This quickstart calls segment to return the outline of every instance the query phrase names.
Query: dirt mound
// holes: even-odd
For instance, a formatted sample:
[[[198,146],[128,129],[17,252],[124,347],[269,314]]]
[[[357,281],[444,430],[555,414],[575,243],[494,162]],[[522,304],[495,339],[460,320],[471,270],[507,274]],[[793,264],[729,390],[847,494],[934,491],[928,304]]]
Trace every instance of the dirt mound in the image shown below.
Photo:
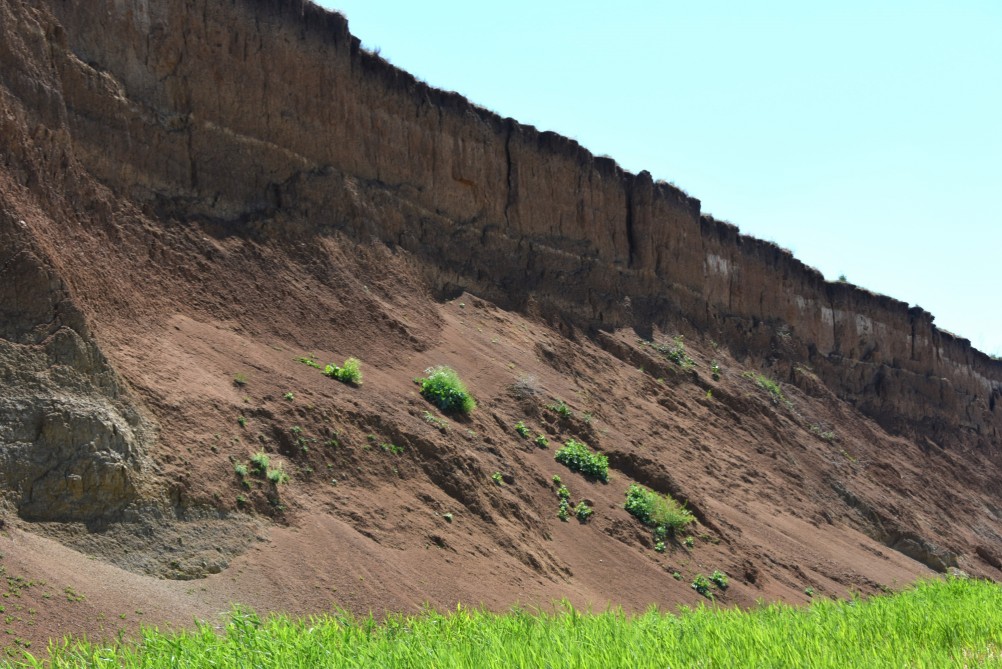
[[[431,90],[360,50],[342,18],[299,2],[196,3],[198,12],[169,0],[133,6],[0,2],[0,459],[5,523],[0,545],[11,603],[7,634],[22,644],[72,632],[109,635],[142,622],[177,625],[225,612],[232,602],[298,614],[341,607],[380,611],[481,604],[495,608],[568,599],[579,606],[670,607],[702,600],[690,585],[696,574],[729,573],[732,586],[716,595],[726,605],[875,591],[948,569],[999,578],[999,366],[901,303],[826,282],[783,252],[700,215],[698,202],[643,175],[629,175],[562,138],[497,118],[454,95]],[[663,545],[622,507],[633,482],[685,501],[697,521]],[[413,379],[437,364],[455,368],[480,405],[469,417],[443,414],[419,395]],[[572,438],[609,457],[609,482],[586,478],[555,462],[555,449]],[[358,388],[326,377],[321,367],[360,358],[364,381]],[[562,521],[554,474],[594,515]]]

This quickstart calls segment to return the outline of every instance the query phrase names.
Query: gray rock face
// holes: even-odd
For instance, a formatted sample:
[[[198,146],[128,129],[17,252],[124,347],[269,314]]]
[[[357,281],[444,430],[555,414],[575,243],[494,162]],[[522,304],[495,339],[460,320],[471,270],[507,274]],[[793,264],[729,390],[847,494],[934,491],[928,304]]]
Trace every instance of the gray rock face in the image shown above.
[[[150,432],[143,419],[123,398],[117,378],[89,334],[84,319],[44,260],[17,233],[16,221],[0,221],[0,265],[11,279],[0,286],[0,488],[22,518],[35,521],[92,521],[112,518],[137,497],[137,481],[143,470],[140,445]]]
[[[118,409],[105,399],[82,396],[33,395],[0,399],[0,472],[6,489],[19,491],[18,509],[21,516],[28,520],[89,520],[115,513],[136,496],[132,471],[138,467],[135,431]]]

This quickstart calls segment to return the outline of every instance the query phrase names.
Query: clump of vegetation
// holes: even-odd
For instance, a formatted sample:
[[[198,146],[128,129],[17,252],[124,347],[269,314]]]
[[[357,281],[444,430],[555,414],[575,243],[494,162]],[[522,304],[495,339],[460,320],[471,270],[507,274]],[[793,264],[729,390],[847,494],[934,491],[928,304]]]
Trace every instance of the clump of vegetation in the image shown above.
[[[266,477],[272,484],[278,485],[287,483],[289,477],[280,466],[278,467],[267,471]]]
[[[264,476],[266,473],[270,465],[270,458],[265,452],[258,452],[251,456],[250,461],[253,473],[257,475]]]
[[[531,432],[529,428],[520,419],[516,424],[514,429],[518,434],[524,438],[528,438]]]
[[[503,476],[500,472],[496,471],[490,476],[492,480],[496,485],[503,486],[504,482]]]
[[[299,448],[301,452],[306,453],[310,450],[308,445],[311,440],[304,436],[303,429],[299,426],[292,426],[289,430],[294,439],[295,444]]]
[[[248,476],[248,468],[245,464],[241,463],[234,463],[234,472],[241,480]]]
[[[729,580],[726,574],[719,570],[715,570],[709,578],[709,580],[715,584],[719,589],[724,590],[728,588],[729,584]]]
[[[561,477],[557,474],[554,474],[552,478],[552,482],[558,487],[562,485],[562,481]]]
[[[715,360],[711,362],[710,368],[711,374],[714,381],[719,381],[721,373],[721,369],[717,361]]]
[[[534,440],[535,445],[541,448],[548,448],[549,442],[548,438],[543,434],[538,434]]]
[[[681,531],[695,520],[691,512],[673,498],[667,495],[662,495],[637,484],[631,484],[627,490],[624,508],[646,526],[653,528],[655,543],[664,541],[667,536]]]
[[[296,361],[316,369],[322,369],[321,365],[317,363],[313,354],[308,355],[310,356],[305,356],[297,358],[296,357]]]
[[[568,488],[562,484],[558,486],[557,495],[560,500],[558,510],[558,517],[560,520],[565,522],[569,520],[570,510],[570,492]]]
[[[760,387],[768,391],[775,403],[789,404],[782,391],[780,383],[764,375],[749,371],[742,374],[743,377],[754,381]]]
[[[577,471],[587,476],[593,477],[603,482],[608,482],[608,458],[602,454],[591,451],[584,443],[570,438],[555,454],[556,461],[566,466],[573,471]]]
[[[396,445],[390,442],[384,442],[379,445],[383,451],[394,455],[401,455],[404,451],[404,447]]]
[[[448,523],[452,523],[454,517],[452,513],[451,512],[447,512],[442,514],[442,518]]]
[[[324,375],[350,385],[359,386],[362,384],[362,374],[360,368],[360,361],[354,357],[348,357],[341,367],[330,363],[323,370]]]
[[[248,383],[248,379],[246,375],[242,373],[236,373],[233,380],[234,385],[240,387],[245,387]]]
[[[691,536],[687,536],[684,540],[683,542],[686,548],[693,548],[695,544],[694,538]]]
[[[683,370],[687,370],[691,369],[695,366],[695,362],[686,352],[684,344],[684,337],[681,335],[674,337],[671,344],[666,343],[652,342],[649,345],[670,361],[680,366]]]
[[[438,366],[425,370],[427,377],[416,379],[421,388],[420,392],[422,396],[443,411],[449,413],[461,413],[470,414],[476,407],[476,403],[455,371],[448,366]]]
[[[573,417],[573,412],[569,406],[562,400],[557,401],[557,402],[547,405],[547,409],[557,414],[562,418],[567,419]]]
[[[237,417],[237,421],[240,426],[240,427],[245,428],[247,424],[247,418],[241,415]]]
[[[288,401],[293,401],[295,398],[294,393],[290,391],[291,392],[286,392],[283,396],[284,399]]]
[[[698,574],[694,579],[691,585],[692,588],[705,597],[711,597],[711,591],[712,585],[709,579],[707,579],[703,574]]]
[[[574,507],[574,513],[579,522],[584,523],[594,514],[594,510],[583,501],[581,501]]]

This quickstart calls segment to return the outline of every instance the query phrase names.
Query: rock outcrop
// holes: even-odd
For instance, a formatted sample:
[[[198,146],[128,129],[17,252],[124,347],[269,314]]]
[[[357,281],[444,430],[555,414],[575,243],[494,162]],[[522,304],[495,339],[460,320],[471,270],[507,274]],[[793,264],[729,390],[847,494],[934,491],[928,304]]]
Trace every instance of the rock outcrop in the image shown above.
[[[142,469],[141,445],[151,430],[130,402],[125,400],[116,377],[90,335],[85,323],[58,277],[18,234],[22,222],[0,216],[0,365],[0,487],[13,493],[18,513],[27,520],[100,522],[116,516],[125,506],[137,499],[137,481]]]

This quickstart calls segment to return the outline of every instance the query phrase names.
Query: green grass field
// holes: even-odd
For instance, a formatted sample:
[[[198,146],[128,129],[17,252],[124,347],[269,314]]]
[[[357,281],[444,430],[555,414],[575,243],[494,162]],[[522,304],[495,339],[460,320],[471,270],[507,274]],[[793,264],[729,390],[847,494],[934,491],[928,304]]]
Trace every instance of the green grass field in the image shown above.
[[[641,667],[682,669],[687,667],[848,668],[908,667],[938,669],[953,667],[1002,667],[1002,587],[990,582],[962,579],[923,582],[900,594],[849,601],[820,600],[805,609],[773,604],[748,611],[703,607],[674,614],[651,611],[631,617],[620,612],[585,614],[566,606],[551,614],[516,611],[504,615],[461,609],[446,615],[431,613],[383,620],[336,615],[293,621],[279,615],[262,621],[253,613],[235,609],[223,630],[204,625],[192,632],[163,634],[148,630],[134,644],[108,645],[71,642],[52,645],[51,665],[28,658],[21,666],[84,667],[123,667],[308,668],[321,667],[520,668]]]

